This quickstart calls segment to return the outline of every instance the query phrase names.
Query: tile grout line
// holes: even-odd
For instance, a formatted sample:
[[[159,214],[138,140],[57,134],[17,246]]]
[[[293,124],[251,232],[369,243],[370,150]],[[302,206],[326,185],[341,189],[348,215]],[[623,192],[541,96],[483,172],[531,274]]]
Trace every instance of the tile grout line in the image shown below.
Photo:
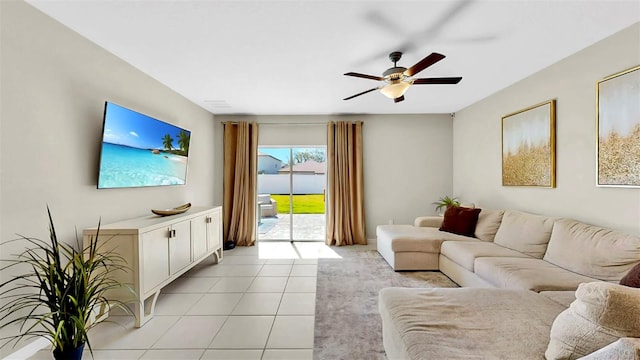
[[[285,288],[282,293],[280,299],[280,301],[276,310],[276,314],[275,315],[265,342],[264,347],[262,350],[261,359],[263,358],[268,346],[269,342],[278,314],[281,304],[282,306],[282,301],[286,289],[286,285],[287,285],[291,277],[290,275],[292,271],[293,267],[292,268],[289,273],[287,280],[287,284],[286,284],[285,283]]]
[[[242,294],[243,294],[238,301],[234,306],[226,317],[223,323],[220,327],[207,346],[207,349],[209,349],[211,345],[212,345],[216,338],[220,333],[224,326],[229,320],[233,313],[233,312],[249,289],[257,277],[256,273],[256,276],[253,276],[253,279],[249,285],[244,291]],[[263,269],[264,264],[261,264],[258,273]],[[231,276],[225,276],[222,278],[231,278]],[[203,355],[201,356],[204,356],[204,352]],[[206,349],[205,352],[206,354]]]

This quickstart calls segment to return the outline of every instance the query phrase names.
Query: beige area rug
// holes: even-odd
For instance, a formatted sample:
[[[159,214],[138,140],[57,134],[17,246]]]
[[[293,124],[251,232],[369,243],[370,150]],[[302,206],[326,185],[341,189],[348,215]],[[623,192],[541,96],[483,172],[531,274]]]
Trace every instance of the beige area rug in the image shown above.
[[[438,271],[404,272],[394,272],[377,251],[365,246],[357,246],[332,247],[342,258],[318,260],[318,270],[316,296],[314,343],[313,358],[320,360],[346,359],[353,360],[386,359],[382,339],[381,319],[378,310],[378,292],[384,287],[458,287],[455,283]]]

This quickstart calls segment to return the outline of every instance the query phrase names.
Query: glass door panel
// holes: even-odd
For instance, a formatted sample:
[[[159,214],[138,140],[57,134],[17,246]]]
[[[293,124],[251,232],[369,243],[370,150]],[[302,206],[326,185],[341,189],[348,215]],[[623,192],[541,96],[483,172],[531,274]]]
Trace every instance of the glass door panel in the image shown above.
[[[326,185],[326,152],[325,148],[316,147],[312,148],[292,148],[292,191],[293,195],[292,218],[292,239],[296,241],[324,241],[325,235],[325,201],[324,197]]]
[[[282,147],[258,147],[258,195],[257,200],[258,240],[313,241],[324,241],[325,235],[325,199],[326,177],[326,149],[322,147],[304,148]]]
[[[258,241],[265,240],[271,240],[290,241],[291,237],[290,201],[291,191],[291,183],[289,174],[285,171],[289,164],[291,156],[291,149],[288,147],[258,147],[258,179],[257,184],[258,188],[257,205],[257,210],[258,232],[257,237]]]

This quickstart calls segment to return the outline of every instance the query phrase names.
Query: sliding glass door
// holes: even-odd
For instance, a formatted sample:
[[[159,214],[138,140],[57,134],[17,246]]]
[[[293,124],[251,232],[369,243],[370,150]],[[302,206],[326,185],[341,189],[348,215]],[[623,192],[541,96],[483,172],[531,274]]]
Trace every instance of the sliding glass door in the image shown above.
[[[326,147],[303,147],[283,146],[281,147],[259,147],[258,152],[258,240],[295,241],[324,241],[325,235],[325,199],[326,177]]]

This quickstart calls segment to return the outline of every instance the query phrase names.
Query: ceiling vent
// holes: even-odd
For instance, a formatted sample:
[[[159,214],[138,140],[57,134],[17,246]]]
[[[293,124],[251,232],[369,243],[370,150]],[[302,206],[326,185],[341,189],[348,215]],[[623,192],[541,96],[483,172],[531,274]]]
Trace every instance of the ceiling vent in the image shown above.
[[[204,102],[205,104],[214,108],[217,109],[231,108],[231,106],[224,100],[205,100]]]

